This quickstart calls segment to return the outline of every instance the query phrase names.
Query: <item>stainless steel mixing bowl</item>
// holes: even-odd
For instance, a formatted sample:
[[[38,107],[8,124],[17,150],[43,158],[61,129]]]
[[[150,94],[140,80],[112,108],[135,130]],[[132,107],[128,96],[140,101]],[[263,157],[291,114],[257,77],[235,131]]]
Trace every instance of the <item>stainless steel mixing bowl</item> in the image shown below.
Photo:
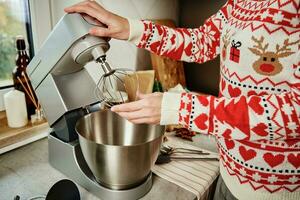
[[[119,190],[131,188],[140,184],[147,178],[157,158],[162,140],[162,138],[164,131],[164,127],[144,124],[134,124],[126,120],[109,110],[103,110],[89,114],[78,120],[76,126],[76,130],[79,136],[80,146],[85,159],[88,165],[98,182],[106,187]]]

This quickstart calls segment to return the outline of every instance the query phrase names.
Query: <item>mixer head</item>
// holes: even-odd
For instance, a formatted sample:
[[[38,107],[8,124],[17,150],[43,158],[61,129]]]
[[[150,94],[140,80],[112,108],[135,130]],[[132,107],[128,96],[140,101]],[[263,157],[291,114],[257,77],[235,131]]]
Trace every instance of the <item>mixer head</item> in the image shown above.
[[[129,101],[128,92],[133,90],[138,92],[138,78],[136,74],[132,70],[128,69],[112,69],[106,60],[106,56],[102,56],[95,61],[100,64],[104,73],[100,78],[98,82],[95,90],[95,94],[98,99],[105,104],[106,107],[109,108],[115,105],[125,103]]]
[[[124,103],[129,101],[127,100],[136,100],[129,97],[133,96],[131,94],[128,98],[128,91],[135,94],[138,89],[138,82],[137,75],[132,75],[135,73],[131,70],[125,69],[112,69],[106,60],[106,53],[109,49],[108,38],[92,36],[93,35],[86,35],[76,42],[77,43],[73,46],[72,55],[73,58],[76,63],[84,64],[88,62],[93,60],[100,64],[102,69],[104,73],[100,78],[95,89],[95,96],[109,108],[114,105]],[[101,27],[105,27],[105,25],[98,21],[98,20],[87,15],[82,15],[83,19],[90,24]]]

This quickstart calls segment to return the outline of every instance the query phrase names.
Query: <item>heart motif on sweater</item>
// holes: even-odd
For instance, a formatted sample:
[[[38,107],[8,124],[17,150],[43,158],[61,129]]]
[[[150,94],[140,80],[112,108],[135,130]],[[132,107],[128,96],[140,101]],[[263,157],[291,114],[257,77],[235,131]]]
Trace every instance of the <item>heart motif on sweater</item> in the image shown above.
[[[291,153],[293,154],[289,154],[288,156],[288,160],[296,169],[300,167],[300,154],[294,155],[296,154]]]
[[[267,130],[266,129],[268,128],[267,125],[264,124],[264,123],[261,123],[257,124],[253,129],[252,127],[252,131],[256,133],[257,135],[262,136],[267,136],[268,134]]]
[[[172,45],[176,44],[175,43],[175,40],[176,36],[177,35],[173,34],[170,40]]]
[[[235,146],[235,142],[234,141],[229,139],[225,139],[225,144],[228,150],[233,149]]]
[[[256,91],[252,90],[248,92],[247,95],[248,96],[256,95],[257,96],[261,96],[266,95],[269,93],[262,91],[264,92],[257,93]]]
[[[208,106],[209,102],[207,98],[204,96],[197,96],[198,99],[201,105],[202,104],[204,106]]]
[[[150,49],[155,52],[157,51],[160,44],[160,42],[155,42],[150,45]]]
[[[206,124],[207,120],[208,120],[208,116],[205,114],[200,114],[194,121],[194,122],[198,128],[202,130],[206,130],[208,127]]]
[[[231,129],[226,129],[222,135],[223,137],[227,139],[231,139],[231,135],[232,131]]]
[[[192,48],[193,46],[191,42],[184,50],[184,52],[185,52],[187,56],[191,56],[192,54]]]
[[[228,91],[231,97],[238,97],[241,93],[241,91],[238,87],[234,88],[230,85],[228,87]]]
[[[280,165],[284,160],[284,155],[280,154],[274,155],[271,153],[265,153],[263,157],[265,161],[269,166],[273,168],[274,167]]]
[[[264,109],[260,104],[261,98],[256,96],[253,96],[249,102],[249,105],[253,111],[255,111],[258,115],[262,115],[264,111]]]
[[[225,144],[228,150],[233,149],[235,146],[235,142],[232,140],[228,138],[231,138],[231,133],[233,132],[229,129],[226,129],[222,135],[225,139],[223,140],[225,140]]]
[[[244,146],[240,146],[239,149],[239,151],[241,155],[245,162],[246,161],[253,159],[255,156],[256,158],[256,153],[253,149],[249,149],[247,150]]]

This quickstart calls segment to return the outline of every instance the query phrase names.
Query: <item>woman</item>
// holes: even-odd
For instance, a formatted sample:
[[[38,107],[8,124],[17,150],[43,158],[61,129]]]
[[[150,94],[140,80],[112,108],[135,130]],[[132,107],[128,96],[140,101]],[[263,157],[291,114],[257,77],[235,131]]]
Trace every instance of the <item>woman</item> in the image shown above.
[[[68,13],[77,12],[87,14],[106,24],[108,28],[94,27],[89,31],[92,35],[109,37],[122,40],[127,40],[134,43],[140,48],[144,48],[154,53],[182,61],[202,63],[213,59],[220,53],[221,62],[220,97],[196,95],[186,93],[179,94],[171,93],[157,93],[146,95],[140,95],[140,100],[133,102],[113,107],[112,111],[116,112],[134,123],[167,124],[181,124],[194,131],[215,135],[217,139],[221,160],[220,168],[221,176],[218,183],[215,199],[274,199],[300,199],[300,70],[300,49],[299,0],[229,0],[224,6],[201,26],[195,29],[174,29],[155,24],[149,21],[142,21],[123,18],[108,11],[95,2],[86,1],[65,9]]]

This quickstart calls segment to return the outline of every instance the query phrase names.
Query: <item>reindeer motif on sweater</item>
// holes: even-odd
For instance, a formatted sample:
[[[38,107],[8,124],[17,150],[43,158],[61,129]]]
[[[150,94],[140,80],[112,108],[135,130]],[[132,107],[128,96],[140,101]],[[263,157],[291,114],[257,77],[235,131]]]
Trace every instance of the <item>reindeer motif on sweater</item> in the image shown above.
[[[260,57],[259,58],[259,59],[254,62],[253,65],[254,70],[258,73],[262,75],[271,76],[273,76],[281,72],[283,67],[279,60],[280,58],[287,57],[295,53],[288,47],[293,45],[298,44],[300,40],[298,40],[294,42],[289,42],[289,39],[284,40],[283,44],[281,47],[278,43],[276,46],[276,51],[265,51],[268,49],[269,45],[268,43],[264,44],[264,39],[266,39],[262,36],[259,40],[253,36],[252,35],[252,40],[257,44],[252,47],[254,48],[249,48],[250,51],[254,54]]]

